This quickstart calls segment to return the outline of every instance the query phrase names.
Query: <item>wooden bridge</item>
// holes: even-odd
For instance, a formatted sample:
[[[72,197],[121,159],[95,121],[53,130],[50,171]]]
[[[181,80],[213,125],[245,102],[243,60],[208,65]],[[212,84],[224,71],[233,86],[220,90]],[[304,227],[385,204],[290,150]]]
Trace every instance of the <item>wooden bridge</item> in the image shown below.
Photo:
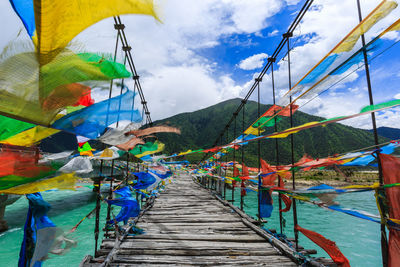
[[[208,191],[193,181],[190,175],[179,175],[155,201],[151,208],[139,219],[137,226],[143,229],[146,233],[136,236],[129,236],[121,238],[117,245],[114,238],[105,238],[95,259],[90,256],[85,258],[81,265],[86,267],[103,266],[166,266],[296,266],[297,256],[287,245],[274,238],[254,224],[254,220],[226,202],[214,196]],[[321,266],[314,261],[312,265]]]

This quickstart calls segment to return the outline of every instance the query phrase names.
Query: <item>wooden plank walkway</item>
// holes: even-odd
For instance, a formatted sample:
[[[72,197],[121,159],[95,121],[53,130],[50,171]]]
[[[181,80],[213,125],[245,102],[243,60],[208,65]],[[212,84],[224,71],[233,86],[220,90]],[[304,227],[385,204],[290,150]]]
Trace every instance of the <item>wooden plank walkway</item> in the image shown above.
[[[239,215],[212,196],[209,192],[193,182],[189,175],[181,175],[156,199],[153,206],[139,221],[137,225],[144,230],[145,234],[133,237],[129,236],[123,240],[117,253],[109,266],[236,266],[298,266],[290,259],[282,254],[263,238],[245,224]],[[96,259],[82,266],[99,266],[99,262],[107,256],[114,246],[114,239],[104,239]]]

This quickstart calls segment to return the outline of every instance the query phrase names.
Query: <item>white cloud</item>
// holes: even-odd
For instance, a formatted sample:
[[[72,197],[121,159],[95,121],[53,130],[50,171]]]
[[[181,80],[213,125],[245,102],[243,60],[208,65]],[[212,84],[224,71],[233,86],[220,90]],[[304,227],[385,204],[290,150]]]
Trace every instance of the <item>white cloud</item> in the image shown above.
[[[400,93],[399,93],[395,95],[394,98],[396,99],[400,99]]]
[[[301,0],[286,0],[287,5],[297,5],[300,1]]]
[[[282,9],[283,5],[282,1],[272,0],[254,0],[250,1],[246,0],[223,0],[222,2],[227,6],[225,7],[229,7],[232,14],[231,18],[237,31],[240,32],[240,31],[248,33],[252,32],[256,32],[268,25],[266,19],[272,16]]]
[[[265,59],[269,56],[265,53],[261,53],[249,57],[239,62],[238,67],[244,70],[252,70],[260,68],[264,65],[264,63]]]
[[[241,87],[236,85],[230,77],[224,76],[217,80],[213,79],[210,72],[206,67],[200,65],[193,66],[162,67],[156,71],[157,74],[144,78],[143,83],[148,90],[146,90],[146,97],[152,101],[148,103],[153,117],[160,118],[171,116],[178,113],[194,111],[217,103],[228,98],[237,97],[241,91]]]
[[[278,30],[275,30],[273,31],[269,33],[268,32],[268,37],[270,37],[277,36],[279,32]]]

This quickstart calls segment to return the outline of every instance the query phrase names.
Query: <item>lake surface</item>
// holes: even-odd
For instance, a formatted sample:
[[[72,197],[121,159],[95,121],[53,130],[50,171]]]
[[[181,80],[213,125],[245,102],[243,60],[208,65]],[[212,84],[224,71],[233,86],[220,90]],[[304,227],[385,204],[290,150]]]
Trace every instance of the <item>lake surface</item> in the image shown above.
[[[298,218],[298,224],[304,228],[315,231],[336,242],[338,246],[346,257],[350,260],[351,266],[381,266],[381,258],[379,234],[380,225],[376,223],[360,219],[341,213],[327,210],[305,203],[297,202]],[[95,207],[95,196],[89,188],[82,187],[75,191],[51,191],[42,193],[44,199],[53,206],[48,215],[55,224],[67,232]],[[27,214],[28,202],[25,197],[21,197],[18,201],[7,207],[5,219],[9,222],[10,230],[0,234],[0,266],[17,266],[19,252],[23,234],[23,228]],[[85,255],[94,254],[94,217],[84,221],[70,237],[79,244],[64,256],[50,255],[50,259],[46,260],[43,266],[54,266],[61,267],[78,266]],[[341,194],[337,199],[343,207],[353,208],[366,211],[378,215],[374,197],[372,192]],[[257,212],[257,194],[251,191],[245,198],[245,211],[254,217]],[[279,217],[277,196],[274,196],[274,211],[265,226],[279,231]],[[318,252],[317,256],[329,257],[324,251],[315,245],[300,233],[300,245],[308,249],[316,249]],[[284,214],[286,225],[283,232],[289,237],[293,237],[293,229],[292,210]],[[107,205],[102,204],[100,228],[104,226],[106,209]],[[235,205],[239,205],[240,196],[238,189],[235,193]],[[231,191],[227,190],[227,196],[230,197]]]
[[[314,231],[335,242],[344,255],[349,259],[351,266],[382,266],[381,250],[380,245],[380,224],[358,218],[338,212],[324,209],[308,203],[297,201],[297,211],[298,225],[309,230]],[[351,208],[364,211],[378,215],[379,212],[377,208],[373,191],[368,192],[362,192],[345,194],[339,195],[336,199],[342,207]],[[264,226],[269,229],[275,229],[280,233],[279,219],[278,196],[273,194],[274,208],[271,217],[266,219],[268,221]],[[248,214],[255,218],[258,212],[256,192],[248,192],[245,201],[244,211]],[[319,253],[313,256],[330,258],[327,253],[299,232],[299,244],[307,249],[316,249]],[[286,226],[282,232],[288,237],[294,237],[293,228],[293,209],[283,214]],[[240,207],[240,197],[239,190],[235,190],[235,206]],[[227,190],[227,198],[231,200],[231,191]]]

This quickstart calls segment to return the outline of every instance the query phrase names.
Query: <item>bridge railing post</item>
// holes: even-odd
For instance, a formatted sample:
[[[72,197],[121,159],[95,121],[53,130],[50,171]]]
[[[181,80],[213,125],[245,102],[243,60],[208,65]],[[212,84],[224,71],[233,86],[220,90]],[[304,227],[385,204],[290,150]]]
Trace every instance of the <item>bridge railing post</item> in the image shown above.
[[[219,189],[220,197],[223,198],[223,180],[221,179],[219,179]]]
[[[223,180],[223,199],[226,200],[226,180]]]

